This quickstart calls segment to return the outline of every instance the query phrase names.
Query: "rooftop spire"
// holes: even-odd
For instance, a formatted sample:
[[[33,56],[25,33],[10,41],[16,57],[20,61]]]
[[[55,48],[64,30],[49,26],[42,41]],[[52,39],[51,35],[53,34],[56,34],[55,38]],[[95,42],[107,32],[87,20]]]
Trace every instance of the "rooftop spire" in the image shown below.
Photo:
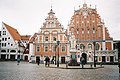
[[[86,4],[86,0],[84,0],[84,4]]]
[[[51,11],[53,6],[52,5],[52,0],[51,1]]]

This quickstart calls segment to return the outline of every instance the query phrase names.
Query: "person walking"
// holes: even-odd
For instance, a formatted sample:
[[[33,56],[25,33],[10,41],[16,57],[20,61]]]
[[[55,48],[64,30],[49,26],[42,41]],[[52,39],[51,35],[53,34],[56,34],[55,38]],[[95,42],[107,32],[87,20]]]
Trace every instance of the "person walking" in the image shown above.
[[[18,66],[20,62],[20,58],[18,56],[17,60],[17,64]]]
[[[50,62],[50,58],[47,56],[45,59],[45,67],[48,66],[49,68]]]
[[[37,62],[36,60],[38,66],[40,63],[40,58],[37,58]]]
[[[82,67],[83,69],[84,67],[85,61],[84,57],[81,57],[80,59]]]

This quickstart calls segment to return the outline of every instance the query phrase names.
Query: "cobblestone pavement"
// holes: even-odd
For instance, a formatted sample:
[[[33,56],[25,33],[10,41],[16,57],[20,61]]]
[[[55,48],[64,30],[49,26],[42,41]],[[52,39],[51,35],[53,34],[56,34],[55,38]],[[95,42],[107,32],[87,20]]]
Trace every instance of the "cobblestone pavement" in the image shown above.
[[[120,76],[118,70],[118,66],[116,65],[105,65],[104,68],[92,69],[66,69],[56,68],[52,68],[44,67],[44,64],[40,64],[39,67],[37,64],[33,64],[26,62],[21,62],[18,66],[16,62],[0,62],[0,80],[120,80]],[[53,66],[52,64],[51,66]]]

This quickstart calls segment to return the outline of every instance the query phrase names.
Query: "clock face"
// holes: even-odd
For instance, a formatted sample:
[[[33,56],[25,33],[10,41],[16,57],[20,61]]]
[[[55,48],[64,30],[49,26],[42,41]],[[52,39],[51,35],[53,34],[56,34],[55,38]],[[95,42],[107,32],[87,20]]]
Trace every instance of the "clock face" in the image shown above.
[[[83,16],[87,16],[88,14],[88,12],[87,11],[83,11]]]

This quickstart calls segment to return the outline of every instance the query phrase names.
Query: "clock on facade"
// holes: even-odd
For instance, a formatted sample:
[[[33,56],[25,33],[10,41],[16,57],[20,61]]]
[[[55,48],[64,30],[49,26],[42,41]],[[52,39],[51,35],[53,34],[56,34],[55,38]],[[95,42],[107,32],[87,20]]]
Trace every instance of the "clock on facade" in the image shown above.
[[[88,14],[89,13],[85,10],[84,12],[83,10],[83,16],[87,16]]]

